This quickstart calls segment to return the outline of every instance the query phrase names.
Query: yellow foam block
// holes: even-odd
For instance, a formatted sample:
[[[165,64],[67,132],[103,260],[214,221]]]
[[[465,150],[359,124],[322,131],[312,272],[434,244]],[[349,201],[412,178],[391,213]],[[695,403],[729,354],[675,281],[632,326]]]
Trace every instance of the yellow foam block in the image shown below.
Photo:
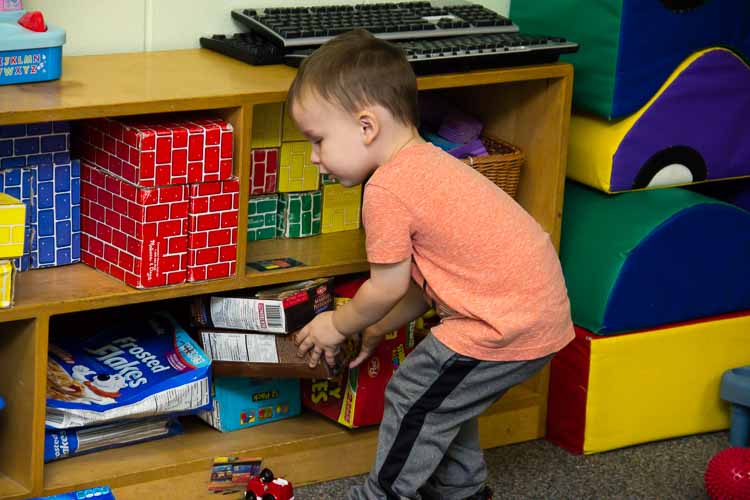
[[[26,208],[25,204],[16,198],[4,193],[0,193],[0,258],[4,258],[19,257],[23,255],[24,246],[26,215]]]
[[[296,126],[291,118],[288,111],[285,106],[285,109],[283,115],[283,129],[282,138],[283,142],[306,141],[307,139]]]
[[[360,216],[362,193],[362,186],[358,185],[348,188],[336,183],[322,185],[322,233],[329,233],[341,231],[358,229],[360,226]]]
[[[14,293],[14,268],[12,262],[7,260],[0,260],[0,308],[8,308],[12,306]]]
[[[588,394],[583,452],[594,453],[657,440],[729,428],[729,408],[719,397],[720,378],[725,370],[750,364],[750,315],[721,317],[708,321],[691,323],[667,328],[611,337],[595,337],[591,343]]]
[[[281,146],[283,105],[282,103],[272,103],[255,105],[253,109],[253,120],[252,127],[251,148],[273,148]]]
[[[310,157],[311,153],[311,144],[307,141],[302,142],[286,142],[282,143],[277,181],[278,192],[287,192],[313,191],[318,189],[320,173],[318,167],[311,163]]]

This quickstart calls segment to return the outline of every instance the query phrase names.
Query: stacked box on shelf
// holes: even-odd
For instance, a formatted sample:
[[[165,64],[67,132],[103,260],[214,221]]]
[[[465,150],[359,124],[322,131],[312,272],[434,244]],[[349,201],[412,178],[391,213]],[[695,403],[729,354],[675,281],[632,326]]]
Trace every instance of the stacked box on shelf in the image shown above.
[[[205,118],[180,118],[155,116],[116,119],[106,118],[83,122],[79,138],[89,177],[84,191],[86,223],[84,227],[86,250],[83,261],[139,288],[226,277],[236,273],[237,218],[239,206],[239,182],[232,174],[233,128],[221,119]],[[122,225],[114,231],[110,230],[118,223]]]
[[[7,194],[0,193],[0,308],[6,308],[11,306],[13,302],[14,267],[10,259],[23,255],[26,230],[26,206],[22,201]]]
[[[321,230],[323,234],[335,232],[358,229],[360,226],[360,219],[362,195],[362,185],[358,185],[350,187],[346,187],[336,182],[332,182],[328,176],[322,176],[322,225]]]
[[[188,218],[188,246],[187,281],[197,281],[230,276],[236,272],[236,255],[239,191],[239,180],[235,178],[224,181],[190,184],[190,200]]]
[[[96,166],[84,163],[81,170],[82,183],[81,225],[83,233],[81,239],[81,254],[83,262],[107,273],[137,288],[141,288],[182,283],[187,279],[187,224],[189,199],[187,185],[180,185],[146,188],[136,186]]]
[[[3,192],[14,193],[27,204],[26,250],[21,258],[16,260],[16,267],[20,271],[69,264],[80,260],[79,197],[79,163],[70,160],[69,146],[70,140],[70,127],[68,122],[44,122],[40,123],[12,125],[0,127],[0,164],[3,180]]]
[[[305,237],[320,234],[321,228],[321,201],[322,197],[320,191],[311,191],[307,192],[280,193],[279,198],[277,218],[277,236],[289,238]]]
[[[279,202],[279,194],[267,194],[269,195],[254,196],[250,197],[248,204],[248,241],[254,241],[266,239],[272,239],[276,237],[277,219],[277,214]]]

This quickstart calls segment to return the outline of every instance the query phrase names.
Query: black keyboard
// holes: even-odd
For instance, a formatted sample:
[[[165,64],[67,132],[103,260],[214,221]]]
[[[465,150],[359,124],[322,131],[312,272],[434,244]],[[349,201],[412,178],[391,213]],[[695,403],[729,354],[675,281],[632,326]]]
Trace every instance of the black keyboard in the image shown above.
[[[204,37],[199,38],[201,47],[213,50],[223,54],[245,62],[252,65],[260,65],[279,64],[284,62],[283,58],[285,50],[269,42],[265,39],[253,33],[238,33],[230,36],[222,35],[214,35],[210,38]]]
[[[286,48],[317,47],[339,34],[357,28],[364,28],[377,37],[393,41],[414,39],[437,38],[452,36],[515,32],[519,29],[508,19],[485,7],[460,0],[434,0],[393,3],[383,3],[352,5],[339,5],[312,7],[287,7],[256,9],[236,9],[232,11],[232,17],[278,46]]]
[[[560,37],[526,35],[518,33],[506,34],[491,34],[456,37],[444,39],[432,39],[392,42],[403,49],[416,74],[459,72],[475,69],[549,63],[557,60],[561,54],[577,52],[579,45]],[[284,63],[296,67],[315,49],[302,49],[287,53],[284,57]]]

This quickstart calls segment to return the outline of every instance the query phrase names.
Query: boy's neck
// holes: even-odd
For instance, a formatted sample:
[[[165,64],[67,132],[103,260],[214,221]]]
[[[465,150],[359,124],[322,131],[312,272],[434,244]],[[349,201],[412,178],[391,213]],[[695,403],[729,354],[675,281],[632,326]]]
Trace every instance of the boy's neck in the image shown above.
[[[403,125],[399,123],[385,130],[381,130],[381,133],[386,132],[382,138],[382,148],[380,158],[382,160],[378,162],[378,166],[390,162],[402,151],[408,147],[413,145],[425,143],[424,139],[420,136],[416,127]]]

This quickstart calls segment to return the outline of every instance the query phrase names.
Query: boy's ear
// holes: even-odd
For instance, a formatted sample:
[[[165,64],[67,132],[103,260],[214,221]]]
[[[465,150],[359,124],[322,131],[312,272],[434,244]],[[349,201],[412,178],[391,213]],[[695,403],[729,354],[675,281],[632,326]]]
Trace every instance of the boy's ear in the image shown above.
[[[360,129],[362,140],[365,145],[370,145],[376,138],[379,133],[380,128],[380,124],[376,114],[372,110],[366,109],[358,112],[358,122]]]

